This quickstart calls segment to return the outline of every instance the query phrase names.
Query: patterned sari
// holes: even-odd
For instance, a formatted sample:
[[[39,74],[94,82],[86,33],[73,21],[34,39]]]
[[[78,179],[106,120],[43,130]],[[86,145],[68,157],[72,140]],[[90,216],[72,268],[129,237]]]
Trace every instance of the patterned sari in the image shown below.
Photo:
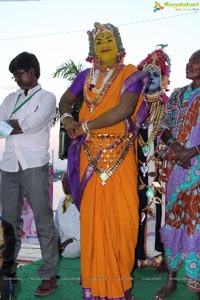
[[[185,271],[187,280],[187,284],[190,289],[196,292],[200,292],[200,280],[199,276],[200,272],[200,154],[191,159],[191,168],[184,169],[168,159],[168,178],[166,196],[167,201],[166,210],[167,214],[166,219],[166,223],[161,230],[161,234],[165,247],[165,253],[167,262],[170,269],[177,270],[182,263],[185,262]],[[175,91],[172,95],[167,104],[167,111],[161,125],[161,133],[166,127],[180,143],[187,148],[191,148],[200,144],[200,88],[192,90],[190,85]]]
[[[132,122],[123,121],[115,125],[97,130],[92,131],[89,137],[82,137],[75,140],[69,150],[68,173],[68,178],[70,182],[72,195],[77,205],[80,209],[81,243],[81,280],[83,291],[83,299],[97,300],[123,300],[127,299],[132,287],[132,281],[131,274],[134,264],[135,253],[134,253],[137,242],[139,217],[138,216],[137,169],[137,162],[135,152],[135,136],[140,125],[147,112],[147,107],[142,110],[142,94],[139,98],[137,107],[132,117]],[[79,117],[80,121],[91,120],[96,118],[118,104],[120,100],[120,96],[135,82],[144,78],[144,74],[140,72],[133,65],[129,65],[122,68],[110,87],[102,100],[92,113],[90,112],[84,100]],[[80,170],[77,163],[78,154],[80,154]],[[129,126],[131,123],[135,123],[135,130]],[[91,99],[93,92],[88,90]],[[105,174],[109,177],[105,181]]]

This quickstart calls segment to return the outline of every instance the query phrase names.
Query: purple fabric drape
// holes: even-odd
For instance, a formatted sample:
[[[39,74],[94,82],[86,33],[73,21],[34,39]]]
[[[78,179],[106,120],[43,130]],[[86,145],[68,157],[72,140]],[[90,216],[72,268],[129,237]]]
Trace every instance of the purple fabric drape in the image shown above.
[[[77,97],[81,97],[83,94],[83,88],[85,80],[87,74],[90,70],[90,68],[88,68],[78,74],[75,79],[71,85],[69,89],[73,95]]]
[[[121,94],[122,95],[127,91],[136,91],[139,86],[137,84],[142,82],[141,92],[143,96],[143,100],[144,99],[136,115],[135,119],[133,123],[133,127],[132,132],[135,140],[138,135],[139,129],[140,129],[142,124],[147,117],[149,112],[149,107],[147,102],[145,99],[145,91],[147,87],[149,80],[149,75],[140,71],[137,71],[129,76],[124,82]],[[131,87],[135,84],[136,87],[135,90]]]
[[[77,138],[73,141],[68,150],[68,162],[66,176],[66,182],[70,193],[78,210],[80,210],[80,198],[81,194],[80,177],[80,156],[81,146],[85,138],[84,136]]]

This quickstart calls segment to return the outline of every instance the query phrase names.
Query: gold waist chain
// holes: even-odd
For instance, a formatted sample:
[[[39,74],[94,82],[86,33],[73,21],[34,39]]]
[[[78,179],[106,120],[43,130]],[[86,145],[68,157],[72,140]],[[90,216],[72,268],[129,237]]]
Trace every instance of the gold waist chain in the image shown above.
[[[106,185],[106,180],[113,175],[113,174],[122,162],[124,159],[130,147],[133,143],[133,136],[131,132],[127,134],[90,134],[88,138],[83,145],[84,151],[87,157],[89,162],[102,181],[102,185]]]

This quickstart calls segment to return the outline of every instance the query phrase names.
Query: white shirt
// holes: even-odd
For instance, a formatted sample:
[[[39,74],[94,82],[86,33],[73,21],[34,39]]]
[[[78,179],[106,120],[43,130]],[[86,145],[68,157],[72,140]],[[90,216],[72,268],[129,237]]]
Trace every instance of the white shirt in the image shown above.
[[[55,215],[55,224],[59,232],[61,243],[71,238],[73,239],[73,242],[68,244],[62,253],[63,258],[64,257],[71,258],[79,257],[80,255],[80,214],[74,203],[69,203],[69,204],[65,212],[63,214],[62,207],[63,202],[65,199],[65,197],[62,197],[59,202],[58,205]]]
[[[17,172],[19,169],[18,161],[23,169],[38,167],[44,165],[49,161],[50,157],[48,150],[49,148],[50,131],[52,122],[56,112],[56,98],[54,94],[41,88],[39,84],[28,91],[28,95],[24,96],[24,91],[20,89],[15,92],[8,95],[5,99],[0,107],[0,121],[5,121],[11,119],[17,119],[20,126],[23,132],[22,134],[11,135],[6,138],[5,145],[5,150],[3,154],[3,157],[0,163],[0,169],[10,172]],[[21,104],[26,99],[36,92],[38,89],[39,91],[17,111],[12,116],[13,109]],[[16,105],[17,98],[21,94],[19,100]]]

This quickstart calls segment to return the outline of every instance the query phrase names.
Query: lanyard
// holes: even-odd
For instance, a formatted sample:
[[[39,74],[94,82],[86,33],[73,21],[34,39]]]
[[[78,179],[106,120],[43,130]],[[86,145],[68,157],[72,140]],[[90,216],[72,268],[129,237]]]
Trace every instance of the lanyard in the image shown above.
[[[18,95],[18,97],[15,104],[14,108],[10,116],[10,120],[15,112],[16,112],[26,103],[39,91],[42,89],[40,88],[36,91],[30,96],[24,100],[21,104],[17,106],[17,104],[22,94]]]

